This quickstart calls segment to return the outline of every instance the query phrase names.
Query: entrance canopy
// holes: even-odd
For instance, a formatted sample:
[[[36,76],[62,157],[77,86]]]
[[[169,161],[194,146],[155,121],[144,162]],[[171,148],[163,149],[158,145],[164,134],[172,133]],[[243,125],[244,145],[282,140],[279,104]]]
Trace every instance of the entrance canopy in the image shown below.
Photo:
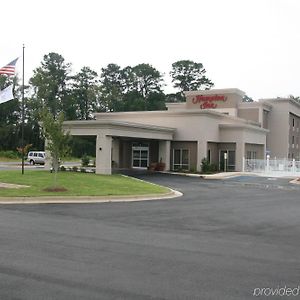
[[[176,129],[175,128],[141,124],[129,122],[125,122],[109,120],[90,120],[86,121],[64,121],[64,130],[70,133],[70,135],[87,136],[96,136],[96,174],[111,174],[112,170],[112,149],[119,146],[115,144],[113,146],[113,138],[130,138],[156,140],[159,141],[159,156],[165,163],[169,163],[170,149],[170,142],[173,138]],[[118,151],[118,149],[114,149],[114,153]]]

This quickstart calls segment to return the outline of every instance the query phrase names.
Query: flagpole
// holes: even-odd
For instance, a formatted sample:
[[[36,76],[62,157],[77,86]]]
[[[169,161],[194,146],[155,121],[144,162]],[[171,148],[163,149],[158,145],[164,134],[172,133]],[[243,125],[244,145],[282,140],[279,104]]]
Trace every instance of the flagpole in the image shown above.
[[[21,131],[21,135],[22,159],[22,174],[24,174],[24,51],[25,47],[23,43],[23,53],[22,66],[23,64],[22,73],[22,120]]]

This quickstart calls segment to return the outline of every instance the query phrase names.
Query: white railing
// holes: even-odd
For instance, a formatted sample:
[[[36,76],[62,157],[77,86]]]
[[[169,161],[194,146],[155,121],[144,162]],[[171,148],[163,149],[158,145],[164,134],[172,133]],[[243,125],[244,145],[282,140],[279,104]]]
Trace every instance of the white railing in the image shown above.
[[[300,161],[283,159],[270,159],[268,158],[264,160],[258,159],[244,159],[243,162],[243,170],[246,172],[269,173],[287,173],[292,175],[293,174],[300,174]]]

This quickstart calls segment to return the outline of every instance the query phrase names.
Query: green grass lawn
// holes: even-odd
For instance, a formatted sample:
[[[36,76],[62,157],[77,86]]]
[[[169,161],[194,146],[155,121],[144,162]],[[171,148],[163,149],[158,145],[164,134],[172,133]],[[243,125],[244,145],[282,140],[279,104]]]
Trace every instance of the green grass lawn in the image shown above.
[[[23,176],[20,171],[10,170],[8,171],[0,171],[0,182],[27,185],[31,187],[16,189],[0,188],[0,197],[15,196],[26,196],[30,197],[39,196],[59,196],[63,195],[70,196],[97,196],[120,195],[134,195],[157,194],[169,192],[167,188],[141,181],[120,175],[98,175],[85,173],[59,172],[57,178],[58,186],[66,188],[68,190],[64,192],[48,192],[43,190],[54,185],[54,175],[48,171],[26,170]]]
[[[21,162],[21,157],[20,159],[18,158],[9,158],[0,156],[0,162]]]

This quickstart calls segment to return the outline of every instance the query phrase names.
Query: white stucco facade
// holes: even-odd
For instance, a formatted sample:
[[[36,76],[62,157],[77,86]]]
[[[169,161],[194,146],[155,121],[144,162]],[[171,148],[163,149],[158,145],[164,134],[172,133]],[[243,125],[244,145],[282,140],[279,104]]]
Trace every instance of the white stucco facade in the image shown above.
[[[95,120],[85,121],[66,121],[63,126],[71,135],[86,136],[96,136],[96,174],[111,174],[113,169],[132,168],[150,168],[154,164],[163,163],[165,170],[188,170],[201,171],[201,162],[203,158],[207,158],[211,164],[215,164],[218,169],[223,169],[225,162],[227,169],[241,171],[243,158],[251,150],[258,157],[264,158],[266,147],[266,137],[268,130],[262,127],[259,120],[249,120],[239,117],[239,107],[242,103],[243,92],[237,89],[218,90],[186,92],[186,102],[167,104],[167,111],[151,111],[95,113]],[[223,160],[228,156],[227,161]]]

